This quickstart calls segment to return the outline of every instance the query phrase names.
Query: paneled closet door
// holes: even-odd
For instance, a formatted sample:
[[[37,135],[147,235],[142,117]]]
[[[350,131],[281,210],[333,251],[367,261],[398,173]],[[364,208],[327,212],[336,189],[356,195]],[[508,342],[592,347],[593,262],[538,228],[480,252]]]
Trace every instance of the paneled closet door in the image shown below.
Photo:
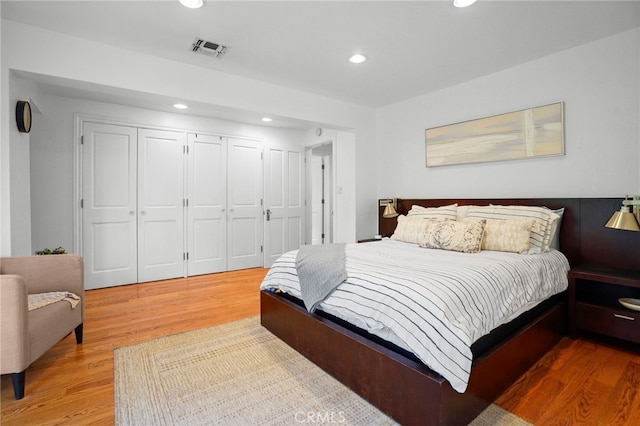
[[[82,251],[85,268],[85,288],[90,289],[133,283],[137,282],[137,200],[136,174],[137,168],[137,128],[85,122],[83,126],[82,171]]]
[[[188,134],[188,178],[187,189],[188,193],[187,224],[188,258],[188,276],[225,271],[227,271],[227,139],[219,136]]]
[[[227,229],[228,241],[228,270],[233,270],[263,266],[262,240],[263,236],[263,217],[262,194],[263,175],[262,156],[262,142],[232,138],[228,138],[228,167],[227,171],[228,183],[228,225]]]
[[[186,133],[160,130],[138,129],[138,281],[143,282],[185,276],[184,209],[184,170],[186,137]]]
[[[269,145],[265,151],[265,207],[268,213],[265,223],[264,266],[269,267],[279,256],[288,251],[298,249],[304,242],[304,175],[305,171],[304,162],[304,148],[299,146],[291,146]]]

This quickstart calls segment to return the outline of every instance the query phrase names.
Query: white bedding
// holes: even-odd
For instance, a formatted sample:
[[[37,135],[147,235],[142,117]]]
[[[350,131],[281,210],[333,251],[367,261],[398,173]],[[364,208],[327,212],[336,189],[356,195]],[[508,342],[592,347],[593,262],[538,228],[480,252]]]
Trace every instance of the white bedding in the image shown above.
[[[385,239],[378,242],[346,245],[347,280],[341,284],[319,305],[319,309],[342,319],[414,353],[421,361],[448,380],[455,391],[462,392],[466,390],[472,362],[471,346],[476,340],[551,296],[567,288],[568,260],[557,250],[535,255],[524,255],[504,252],[488,251],[472,254],[422,248],[412,244]],[[261,285],[261,289],[279,289],[296,297],[301,297],[295,266],[297,250],[281,256],[273,265]]]

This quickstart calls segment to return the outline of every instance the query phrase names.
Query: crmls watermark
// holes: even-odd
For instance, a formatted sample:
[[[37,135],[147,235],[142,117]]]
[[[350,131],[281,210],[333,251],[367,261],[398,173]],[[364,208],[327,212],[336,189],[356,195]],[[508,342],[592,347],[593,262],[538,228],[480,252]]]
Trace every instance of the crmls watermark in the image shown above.
[[[345,413],[341,411],[311,412],[313,411],[306,412],[300,411],[295,413],[295,421],[299,423],[320,424],[326,424],[345,423],[346,421],[344,414]]]

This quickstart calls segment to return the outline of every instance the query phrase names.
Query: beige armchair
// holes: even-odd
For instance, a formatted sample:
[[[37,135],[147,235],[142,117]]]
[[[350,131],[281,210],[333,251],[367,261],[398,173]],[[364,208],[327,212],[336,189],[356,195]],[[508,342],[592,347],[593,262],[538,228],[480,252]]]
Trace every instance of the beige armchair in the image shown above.
[[[26,372],[27,367],[72,331],[75,331],[76,343],[82,343],[82,336],[85,306],[84,293],[83,259],[76,255],[47,255],[40,256],[6,257],[0,258],[0,374],[11,374],[15,398],[20,399],[24,397]],[[28,311],[28,295],[46,293],[51,292],[71,292],[81,299],[75,308],[67,301],[62,300]]]

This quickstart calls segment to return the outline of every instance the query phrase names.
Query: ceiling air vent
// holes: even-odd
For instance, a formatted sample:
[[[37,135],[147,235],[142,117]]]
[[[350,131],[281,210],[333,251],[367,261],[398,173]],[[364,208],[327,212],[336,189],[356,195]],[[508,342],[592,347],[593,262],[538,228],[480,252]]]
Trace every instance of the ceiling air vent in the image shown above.
[[[192,51],[197,53],[201,53],[210,56],[214,57],[218,57],[224,54],[227,48],[226,46],[221,45],[217,43],[210,42],[199,38],[196,38],[192,44]]]

